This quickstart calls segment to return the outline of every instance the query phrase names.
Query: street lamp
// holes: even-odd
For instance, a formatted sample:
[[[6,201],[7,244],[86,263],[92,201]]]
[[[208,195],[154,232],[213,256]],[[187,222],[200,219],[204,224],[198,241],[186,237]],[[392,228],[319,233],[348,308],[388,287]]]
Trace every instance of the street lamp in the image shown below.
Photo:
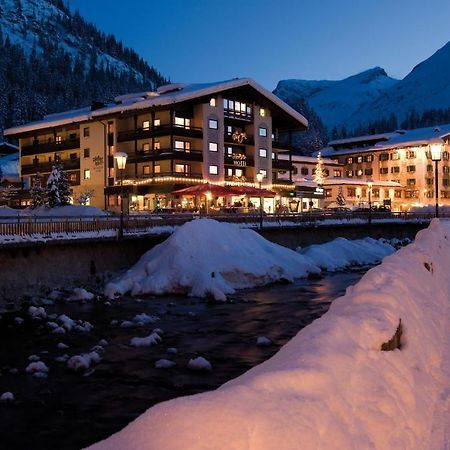
[[[371,215],[372,209],[372,192],[373,182],[372,180],[368,180],[367,184],[368,188],[368,200],[369,206],[368,219],[368,223],[370,229],[371,223],[371,219],[372,219]]]
[[[438,203],[439,199],[438,172],[438,163],[441,159],[442,155],[443,139],[437,137],[430,140],[429,145],[431,156],[432,161],[434,161],[435,165],[435,181],[434,179],[435,185],[435,217],[438,218],[439,216],[439,208]]]
[[[119,233],[118,237],[120,241],[123,239],[124,226],[124,222],[123,218],[124,214],[124,205],[123,182],[123,173],[126,166],[127,159],[128,155],[124,152],[117,152],[113,155],[116,161],[117,168],[120,172],[121,177],[120,178],[120,191],[121,205],[120,222]]]
[[[262,229],[263,225],[263,204],[262,185],[262,181],[264,177],[264,175],[262,172],[258,172],[256,175],[257,182],[259,183],[260,195],[260,229]]]
[[[212,197],[212,193],[209,191],[208,190],[205,194],[206,200],[206,213],[208,216],[209,212],[209,202],[211,201]]]

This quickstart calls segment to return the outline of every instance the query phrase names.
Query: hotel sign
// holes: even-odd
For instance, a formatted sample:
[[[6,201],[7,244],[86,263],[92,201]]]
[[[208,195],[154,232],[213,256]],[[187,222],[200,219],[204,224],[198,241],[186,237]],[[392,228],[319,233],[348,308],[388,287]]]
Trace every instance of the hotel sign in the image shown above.
[[[247,159],[245,154],[237,153],[233,154],[232,155],[233,165],[238,166],[246,166],[246,159]]]

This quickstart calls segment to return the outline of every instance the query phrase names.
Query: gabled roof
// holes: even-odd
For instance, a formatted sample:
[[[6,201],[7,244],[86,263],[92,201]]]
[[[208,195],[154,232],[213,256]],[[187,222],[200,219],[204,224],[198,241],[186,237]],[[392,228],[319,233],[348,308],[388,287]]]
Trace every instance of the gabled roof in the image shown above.
[[[10,143],[6,142],[0,142],[0,155],[7,155],[17,153],[19,152],[19,148],[16,146]]]
[[[98,119],[104,116],[116,113],[123,113],[177,104],[198,98],[210,96],[225,91],[242,87],[249,87],[268,100],[278,108],[297,122],[299,128],[305,128],[309,125],[307,119],[276,96],[249,78],[238,78],[227,81],[201,84],[179,84],[162,87],[156,92],[144,92],[116,97],[116,102],[94,110],[90,107],[45,116],[43,120],[11,128],[4,131],[4,135],[13,135],[41,129]]]

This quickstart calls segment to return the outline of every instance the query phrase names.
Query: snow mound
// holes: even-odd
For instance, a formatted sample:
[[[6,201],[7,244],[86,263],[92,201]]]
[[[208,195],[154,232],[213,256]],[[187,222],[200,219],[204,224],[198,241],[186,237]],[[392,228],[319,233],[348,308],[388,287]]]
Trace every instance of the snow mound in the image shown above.
[[[224,448],[257,450],[320,449],[434,450],[446,448],[450,418],[449,399],[450,385],[450,280],[448,274],[450,263],[450,222],[434,220],[428,229],[419,232],[415,242],[384,259],[382,264],[368,271],[358,284],[347,290],[346,295],[334,301],[326,314],[302,330],[272,358],[214,391],[164,402],[151,408],[120,432],[91,448],[97,450],[145,450],[166,448],[170,450]],[[401,350],[381,351],[381,346],[392,338],[401,318],[403,326]]]
[[[67,362],[67,367],[72,370],[77,371],[85,371],[90,368],[93,363],[98,364],[101,360],[101,355],[95,351],[79,355],[72,356]]]
[[[188,370],[199,371],[211,371],[212,369],[212,364],[206,359],[202,357],[195,357],[197,358],[190,359],[187,365]]]
[[[27,215],[34,216],[57,217],[84,217],[105,216],[109,215],[107,212],[96,207],[89,206],[73,205],[64,206],[51,208],[43,206],[33,209],[29,208],[22,211],[22,214]]]
[[[43,307],[39,307],[31,306],[28,309],[28,313],[33,320],[40,320],[45,319],[47,318],[47,314],[44,308]]]
[[[39,378],[46,378],[48,374],[49,370],[49,369],[44,362],[40,361],[35,361],[37,362],[31,362],[25,369],[26,373],[32,374],[34,377]]]
[[[299,253],[311,259],[314,264],[328,271],[334,271],[341,270],[349,266],[375,264],[397,250],[383,239],[377,240],[368,237],[363,239],[353,240],[349,240],[340,237],[330,242],[323,244],[312,245],[300,250]]]
[[[165,241],[144,254],[136,265],[121,277],[105,286],[105,295],[111,299],[117,294],[124,294],[130,291],[132,295],[140,295],[146,293],[154,294],[187,293],[192,296],[203,297],[211,296],[217,300],[225,300],[227,294],[234,293],[236,289],[258,286],[284,279],[291,281],[295,278],[305,276],[310,272],[320,271],[307,258],[291,250],[268,241],[253,230],[241,229],[236,225],[208,219],[202,219],[189,222],[180,227]]]
[[[94,298],[94,294],[90,292],[83,288],[77,288],[73,289],[70,296],[69,296],[67,300],[70,301],[81,301],[86,300],[88,301],[93,299]]]
[[[272,343],[272,341],[268,338],[264,336],[260,336],[257,338],[256,345],[259,346],[270,346]]]
[[[15,399],[13,393],[8,391],[9,392],[4,392],[0,397],[0,403],[9,403],[14,401]]]
[[[175,366],[176,364],[174,361],[166,359],[160,359],[155,362],[154,367],[158,369],[169,369]]]
[[[152,332],[151,334],[145,337],[135,337],[131,339],[130,344],[131,346],[140,347],[150,346],[155,345],[162,341],[162,339],[159,334],[155,333],[157,332]]]

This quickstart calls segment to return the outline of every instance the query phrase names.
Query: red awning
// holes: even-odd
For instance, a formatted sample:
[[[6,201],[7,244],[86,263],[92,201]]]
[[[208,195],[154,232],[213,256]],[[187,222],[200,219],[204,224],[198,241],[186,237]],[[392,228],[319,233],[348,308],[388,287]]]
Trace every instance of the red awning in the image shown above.
[[[235,194],[237,195],[246,195],[252,197],[274,197],[278,194],[277,193],[269,190],[256,188],[257,187],[243,186],[237,186],[232,188],[239,194]]]
[[[234,188],[210,183],[204,183],[177,190],[172,192],[172,194],[179,195],[192,195],[196,196],[205,195],[208,191],[214,196],[227,196],[240,195]]]

